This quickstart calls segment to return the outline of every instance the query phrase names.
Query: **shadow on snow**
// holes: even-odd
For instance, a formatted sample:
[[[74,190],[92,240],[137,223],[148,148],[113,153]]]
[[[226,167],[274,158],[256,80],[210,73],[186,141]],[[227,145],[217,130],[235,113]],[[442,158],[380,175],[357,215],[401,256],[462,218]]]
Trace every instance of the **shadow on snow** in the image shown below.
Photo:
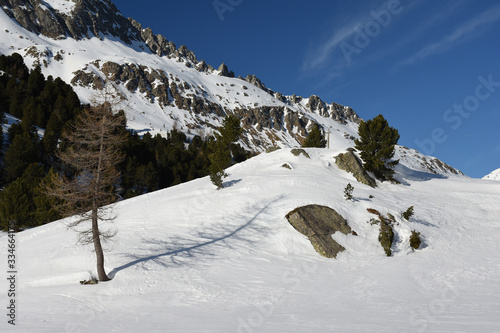
[[[236,240],[250,245],[253,241],[252,235],[258,234],[263,235],[268,234],[269,228],[255,224],[255,220],[261,215],[274,203],[282,199],[282,195],[261,207],[251,207],[246,210],[247,214],[241,213],[231,219],[241,219],[250,212],[258,211],[252,216],[246,222],[235,229],[230,229],[235,227],[225,223],[221,223],[203,230],[193,232],[198,237],[188,238],[184,238],[176,237],[167,241],[151,240],[147,241],[146,243],[158,246],[160,253],[154,255],[138,256],[130,254],[128,256],[135,260],[115,268],[110,271],[108,275],[111,279],[115,277],[118,272],[138,264],[142,264],[151,261],[165,267],[169,266],[160,259],[168,257],[174,265],[187,264],[182,258],[192,258],[198,256],[215,256],[214,247],[218,246],[227,249],[234,249],[232,243]],[[242,243],[239,243],[240,248]]]

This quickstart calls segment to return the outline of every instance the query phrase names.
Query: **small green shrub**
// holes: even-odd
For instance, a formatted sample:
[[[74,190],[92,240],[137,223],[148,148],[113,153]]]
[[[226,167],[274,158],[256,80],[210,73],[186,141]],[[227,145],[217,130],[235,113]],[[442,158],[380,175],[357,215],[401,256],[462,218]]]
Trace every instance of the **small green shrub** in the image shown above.
[[[344,190],[344,196],[346,200],[352,201],[353,199],[353,192],[354,188],[349,182]]]
[[[391,256],[392,252],[391,253],[391,248],[394,238],[394,232],[392,228],[389,223],[388,223],[382,219],[380,223],[380,227],[379,240],[387,256]]]
[[[419,248],[421,244],[421,240],[420,233],[415,230],[413,230],[410,237],[409,242],[410,240],[410,245],[414,250]]]
[[[413,215],[414,214],[413,209],[414,209],[413,206],[410,206],[406,211],[402,213],[403,218],[409,221],[409,220]]]

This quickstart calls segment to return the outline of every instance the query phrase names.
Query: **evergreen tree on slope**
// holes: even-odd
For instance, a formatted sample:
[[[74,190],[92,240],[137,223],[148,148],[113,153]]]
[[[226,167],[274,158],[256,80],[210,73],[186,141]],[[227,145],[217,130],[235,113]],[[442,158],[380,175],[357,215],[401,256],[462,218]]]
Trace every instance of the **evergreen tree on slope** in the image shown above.
[[[365,170],[372,172],[379,180],[391,180],[394,173],[393,169],[399,162],[399,160],[391,161],[395,152],[395,147],[400,137],[397,129],[390,127],[387,121],[381,114],[371,120],[361,122],[358,131],[359,139],[355,139],[355,148],[360,151],[360,155],[364,163]]]

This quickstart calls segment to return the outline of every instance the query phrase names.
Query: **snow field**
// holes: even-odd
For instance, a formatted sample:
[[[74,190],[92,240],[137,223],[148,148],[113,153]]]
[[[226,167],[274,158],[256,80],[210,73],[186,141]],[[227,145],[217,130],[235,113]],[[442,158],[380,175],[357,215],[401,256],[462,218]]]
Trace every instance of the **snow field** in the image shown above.
[[[292,155],[287,148],[268,154],[263,154],[230,168],[225,188],[217,192],[207,177],[115,204],[117,236],[106,246],[106,268],[113,280],[93,286],[81,286],[77,281],[89,278],[95,270],[94,255],[90,246],[75,246],[77,235],[60,221],[17,234],[19,254],[19,312],[17,332],[85,332],[89,331],[132,332],[140,329],[155,332],[388,332],[493,332],[499,327],[500,271],[498,232],[500,190],[497,183],[471,179],[466,177],[407,179],[408,186],[382,183],[375,189],[356,182],[352,176],[336,167],[333,157],[339,151],[323,149],[306,149],[312,159]],[[332,236],[347,249],[336,260],[323,258],[316,253],[307,239],[292,228],[283,216],[296,207],[313,203],[331,206],[344,217],[359,236],[336,234]],[[386,257],[378,241],[378,226],[367,223],[372,216],[365,208],[375,208],[385,215],[392,213],[400,223],[394,227],[397,234],[392,257]],[[414,252],[409,247],[408,238],[412,229],[422,232],[424,247]],[[349,181],[354,187],[355,202],[344,201],[343,190]],[[399,215],[411,205],[415,206],[415,215],[408,223]],[[285,161],[292,165],[293,171],[280,167]]]

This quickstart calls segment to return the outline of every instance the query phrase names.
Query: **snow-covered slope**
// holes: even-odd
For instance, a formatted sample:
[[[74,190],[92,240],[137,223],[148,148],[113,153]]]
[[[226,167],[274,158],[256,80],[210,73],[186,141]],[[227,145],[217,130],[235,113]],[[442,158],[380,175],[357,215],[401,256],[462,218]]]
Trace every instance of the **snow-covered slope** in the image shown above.
[[[404,160],[396,175],[403,185],[380,183],[375,189],[356,182],[352,175],[338,169],[332,157],[341,151],[324,149],[307,149],[311,158],[293,156],[287,148],[268,154],[262,154],[230,168],[225,188],[217,192],[207,177],[118,203],[114,206],[116,236],[106,247],[106,268],[113,280],[93,286],[83,286],[78,283],[95,272],[95,261],[91,246],[76,246],[77,235],[60,221],[16,234],[18,276],[16,301],[18,306],[16,328],[9,326],[5,319],[0,323],[2,332],[369,332],[497,332],[500,326],[500,270],[499,243],[500,189],[496,183],[461,177],[446,178],[417,170]],[[298,233],[284,217],[292,209],[307,204],[327,205],[345,217],[358,236],[337,234],[332,236],[347,249],[336,260],[323,258],[316,253],[305,236]],[[378,241],[378,226],[367,223],[372,216],[366,208],[378,209],[382,214],[392,213],[397,219],[395,244],[392,257],[386,257]],[[415,229],[423,235],[423,248],[413,252],[408,243],[410,232]],[[344,201],[343,190],[349,181],[354,187],[355,202]],[[399,215],[410,206],[415,206],[415,215],[408,222]],[[0,251],[6,254],[6,234],[0,236]],[[1,290],[8,290],[4,277],[0,283]],[[282,168],[287,162],[292,169]]]
[[[500,180],[500,168],[493,171],[489,174],[483,177],[482,179],[493,180]]]

